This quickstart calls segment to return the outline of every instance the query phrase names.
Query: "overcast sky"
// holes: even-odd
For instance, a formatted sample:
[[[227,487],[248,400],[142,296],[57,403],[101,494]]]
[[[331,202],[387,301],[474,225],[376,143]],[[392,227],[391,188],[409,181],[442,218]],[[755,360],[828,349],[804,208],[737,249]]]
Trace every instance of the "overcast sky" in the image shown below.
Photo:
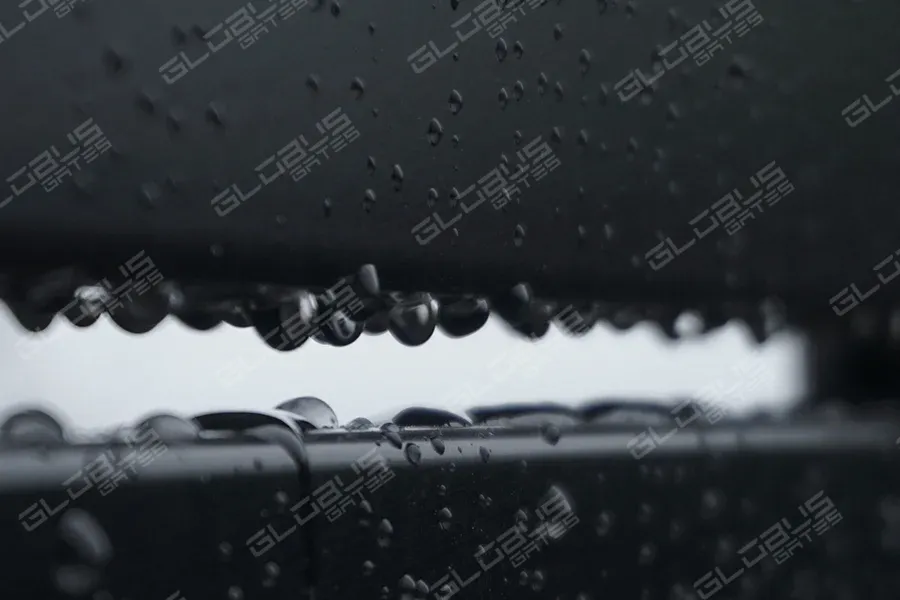
[[[170,319],[146,336],[125,334],[105,318],[88,329],[78,329],[58,319],[38,341],[26,345],[25,335],[3,306],[0,324],[3,385],[0,406],[3,412],[25,403],[47,406],[79,429],[115,426],[159,410],[188,415],[215,409],[268,409],[289,398],[314,394],[332,405],[342,423],[358,416],[382,415],[410,406],[433,406],[461,412],[472,406],[525,401],[558,401],[573,404],[603,395],[661,397],[713,389],[713,395],[741,396],[754,405],[778,406],[784,398],[795,398],[801,391],[797,375],[800,368],[799,344],[792,336],[782,335],[756,347],[742,327],[732,326],[700,339],[670,343],[650,325],[641,325],[624,334],[599,326],[582,339],[569,338],[553,328],[546,338],[533,345],[510,334],[495,319],[479,332],[465,339],[450,339],[438,333],[421,348],[406,348],[387,334],[375,337],[365,336],[347,348],[329,348],[313,342],[285,355],[270,349],[251,331],[222,326],[205,334],[195,332]]]

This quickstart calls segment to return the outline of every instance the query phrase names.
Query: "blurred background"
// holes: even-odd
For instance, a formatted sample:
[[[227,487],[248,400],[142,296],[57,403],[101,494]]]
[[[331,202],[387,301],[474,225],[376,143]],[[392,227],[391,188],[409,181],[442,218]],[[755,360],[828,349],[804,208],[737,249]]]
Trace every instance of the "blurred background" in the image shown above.
[[[463,339],[450,339],[438,331],[425,346],[409,349],[388,334],[364,337],[346,348],[331,348],[312,341],[292,353],[278,353],[261,342],[252,329],[237,329],[224,325],[207,332],[194,332],[170,317],[147,336],[126,334],[105,317],[87,329],[78,329],[60,317],[41,335],[26,334],[3,306],[0,315],[0,351],[3,382],[0,410],[4,412],[27,404],[48,407],[76,430],[91,431],[131,422],[156,410],[188,415],[216,409],[269,409],[284,400],[305,394],[320,397],[333,407],[342,423],[359,416],[388,418],[409,405],[441,408],[461,413],[474,406],[549,401],[575,405],[605,396],[671,400],[674,396],[699,395],[721,402],[723,407],[738,412],[787,408],[801,393],[801,340],[789,332],[774,336],[764,345],[757,345],[742,325],[730,325],[705,336],[669,341],[651,324],[641,324],[624,333],[601,324],[582,338],[571,338],[555,328],[540,342],[529,342],[509,332],[494,318],[480,332]],[[692,323],[678,323],[689,334]]]

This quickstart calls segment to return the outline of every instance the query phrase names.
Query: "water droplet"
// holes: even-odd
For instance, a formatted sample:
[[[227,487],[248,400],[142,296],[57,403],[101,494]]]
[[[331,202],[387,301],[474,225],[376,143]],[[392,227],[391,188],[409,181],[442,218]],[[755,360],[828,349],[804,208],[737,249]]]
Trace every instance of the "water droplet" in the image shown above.
[[[724,506],[725,500],[724,495],[718,490],[711,489],[705,491],[702,498],[702,513],[705,518],[710,519],[714,518],[720,514]]]
[[[556,425],[548,423],[543,425],[540,430],[543,438],[551,445],[556,445],[559,441],[561,437],[561,433],[559,428]]]
[[[402,449],[402,441],[399,434],[399,429],[394,423],[386,423],[381,428],[381,433],[395,448]]]
[[[374,207],[377,199],[375,192],[371,189],[366,189],[364,196],[363,205],[365,212],[370,213]]]
[[[374,34],[376,30],[376,24],[372,22],[370,22],[367,27],[368,31],[370,34],[374,35]]]
[[[586,129],[581,129],[578,134],[577,143],[581,146],[587,146],[589,141],[589,134]]]
[[[320,77],[315,74],[309,74],[306,80],[306,84],[308,88],[314,91],[318,91],[320,86]]]
[[[513,89],[513,95],[516,101],[520,101],[524,95],[524,83],[520,80],[515,82]]]
[[[126,60],[122,54],[111,48],[106,48],[103,54],[103,63],[111,74],[118,75],[124,71],[126,67]]]
[[[542,72],[539,76],[537,82],[538,87],[538,91],[540,95],[544,95],[546,91],[546,87],[548,84],[548,77]]]
[[[514,142],[516,146],[520,145],[521,144],[523,139],[523,135],[521,131],[517,130],[514,133]]]
[[[508,50],[507,43],[502,38],[496,43],[495,51],[498,61],[501,62],[506,58],[508,54]]]
[[[264,567],[265,574],[271,578],[277,578],[280,574],[280,567],[276,563],[272,562],[268,562]]]
[[[513,51],[517,58],[517,59],[521,59],[523,57],[525,49],[521,42],[516,41],[513,47]]]
[[[490,458],[491,453],[489,449],[483,446],[479,446],[479,454],[483,462],[488,462]]]
[[[563,30],[564,28],[562,24],[558,23],[554,25],[553,32],[553,36],[556,41],[562,40],[563,35]]]
[[[421,463],[421,450],[417,444],[411,443],[407,443],[405,450],[405,455],[407,459],[412,465],[417,466]]]
[[[430,440],[433,448],[439,455],[443,455],[445,452],[445,445],[443,441],[439,438],[435,437]]]
[[[592,59],[591,54],[587,49],[582,49],[579,54],[578,60],[582,74],[586,74],[590,68]]]
[[[532,574],[530,579],[531,581],[531,586],[533,591],[538,592],[542,591],[544,587],[546,582],[546,578],[543,572],[539,570],[535,570]]]
[[[239,586],[231,586],[228,590],[227,597],[228,595],[228,600],[243,600],[244,596],[243,591]]]
[[[363,563],[363,574],[366,576],[370,576],[375,571],[375,565],[372,561],[368,560]]]
[[[450,109],[452,114],[456,115],[462,110],[463,106],[463,100],[462,96],[459,91],[454,89],[451,92],[449,99]]]
[[[325,198],[323,202],[323,210],[325,217],[330,217],[332,210],[332,202],[330,198]]]
[[[332,0],[330,13],[335,17],[340,16],[342,8],[340,4],[337,0]]]
[[[516,247],[520,247],[523,245],[526,234],[526,231],[524,225],[518,224],[515,229],[514,234],[514,243]]]
[[[404,179],[404,173],[401,166],[399,164],[395,164],[392,169],[391,178],[394,184],[395,191],[399,191],[402,187]]]
[[[367,171],[368,169],[370,175],[374,174],[376,170],[376,160],[374,157],[370,156],[367,159]]]
[[[505,88],[501,88],[500,92],[498,94],[498,100],[502,109],[505,109],[509,101],[509,97],[508,93]]]
[[[436,189],[432,188],[429,188],[427,196],[427,204],[429,208],[433,208],[439,199],[439,195]]]
[[[606,536],[612,528],[614,520],[613,514],[608,511],[603,511],[598,515],[595,526],[595,530],[600,537]]]
[[[639,551],[638,561],[640,565],[647,566],[653,563],[656,557],[656,548],[651,542],[646,544],[642,545]]]
[[[226,542],[221,542],[218,547],[219,553],[222,558],[226,560],[232,557],[233,552],[233,548],[230,543]]]
[[[220,103],[212,102],[207,106],[206,113],[206,117],[209,122],[220,127],[225,125],[225,107]]]
[[[563,136],[563,130],[559,127],[553,127],[551,131],[551,140],[556,143],[561,143]]]
[[[106,532],[96,519],[84,510],[78,509],[73,509],[64,513],[59,523],[59,535],[75,552],[79,559],[87,566],[101,566],[105,564],[111,559],[113,552],[112,545]]]
[[[460,137],[457,135],[453,135],[451,139],[451,142],[454,147],[458,147],[460,142]],[[454,170],[458,170],[458,167],[454,167]]]
[[[563,100],[564,96],[564,88],[561,82],[557,81],[554,85],[554,92],[556,96],[558,101]]]
[[[356,93],[357,98],[361,98],[365,91],[365,83],[361,78],[357,77],[351,82],[350,89]]]
[[[429,124],[427,133],[429,141],[432,146],[436,146],[441,140],[444,132],[443,127],[440,122],[436,119],[432,119]]]

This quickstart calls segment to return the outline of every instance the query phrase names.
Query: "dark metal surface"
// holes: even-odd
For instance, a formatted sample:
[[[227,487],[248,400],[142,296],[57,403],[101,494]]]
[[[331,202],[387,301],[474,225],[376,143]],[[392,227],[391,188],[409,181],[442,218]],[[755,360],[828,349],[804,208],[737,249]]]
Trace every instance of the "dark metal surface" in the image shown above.
[[[1,9],[0,67],[7,89],[0,99],[0,176],[21,189],[28,181],[25,168],[54,145],[63,157],[72,146],[65,137],[92,118],[111,145],[47,192],[39,182],[21,194],[0,192],[0,259],[5,270],[80,264],[102,271],[144,249],[168,277],[328,285],[365,262],[377,265],[386,290],[499,293],[524,280],[544,296],[695,304],[778,295],[809,313],[833,314],[828,301],[853,283],[864,293],[878,284],[872,304],[894,301],[900,288],[879,282],[875,266],[900,245],[888,224],[896,220],[897,103],[889,79],[898,68],[900,8],[891,1],[757,2],[763,22],[730,42],[700,67],[691,57],[656,81],[653,89],[622,102],[633,87],[618,85],[635,68],[647,75],[676,59],[662,50],[706,18],[716,27],[719,5],[697,0],[676,5],[613,1],[509,2],[498,35],[497,22],[469,36],[476,2],[294,2],[300,12],[239,35],[215,52],[229,26],[243,33],[240,1],[81,2],[60,18],[38,0]],[[753,189],[749,178],[774,160],[795,190],[730,236],[723,225],[705,239],[697,239],[694,219],[735,187],[746,198]],[[495,211],[492,200],[466,214],[474,196],[455,197],[505,161],[515,174],[518,156],[537,135],[549,144],[560,165]],[[273,176],[279,151],[301,134],[313,145],[339,118],[339,108],[359,134],[297,181],[285,172],[244,202],[222,192],[234,184],[246,195]],[[696,244],[660,269],[667,236],[679,249],[695,238]],[[288,2],[254,4],[258,17],[271,7],[286,16]],[[423,246],[435,230],[435,215],[449,229]],[[447,53],[431,66],[426,53]]]
[[[228,431],[224,417],[190,439],[190,422],[160,417],[106,445],[68,445],[39,413],[21,413],[0,439],[0,501],[4,595],[23,598],[130,598],[134,600],[277,598],[566,598],[634,597],[644,599],[732,598],[793,599],[895,598],[900,490],[896,476],[900,425],[893,414],[843,415],[843,423],[812,414],[782,422],[766,418],[709,423],[697,404],[683,404],[664,419],[633,408],[630,424],[603,418],[622,403],[586,406],[577,424],[555,425],[559,412],[538,407],[530,413],[537,425],[490,427],[474,413],[472,426],[434,428],[425,422],[449,416],[420,409],[403,412],[405,429],[391,423],[369,430],[317,429],[298,434],[288,423],[260,425],[266,418],[235,412]],[[107,449],[115,460],[124,456],[155,431],[159,449],[124,478],[112,480],[84,467]],[[71,497],[72,482],[89,472],[95,475],[93,488]],[[29,508],[43,500],[55,510],[51,516]],[[777,533],[779,524],[792,530],[789,543]],[[504,411],[481,411],[489,421]],[[522,408],[513,408],[509,418],[523,417]]]

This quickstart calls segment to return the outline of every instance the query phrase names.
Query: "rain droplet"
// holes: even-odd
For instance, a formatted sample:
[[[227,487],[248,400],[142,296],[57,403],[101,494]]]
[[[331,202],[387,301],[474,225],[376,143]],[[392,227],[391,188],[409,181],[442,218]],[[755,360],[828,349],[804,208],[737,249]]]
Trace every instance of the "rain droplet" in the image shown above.
[[[577,143],[581,146],[587,146],[589,141],[589,134],[586,129],[581,129],[578,134]]]
[[[603,511],[598,515],[595,526],[595,530],[599,536],[606,536],[610,531],[613,524],[613,515],[608,511]]]
[[[537,81],[538,87],[538,91],[540,95],[544,95],[546,91],[546,87],[548,83],[548,78],[545,73],[540,73]]]
[[[490,454],[491,454],[490,450],[483,446],[479,446],[479,454],[483,462],[488,462],[490,458]]]
[[[326,198],[323,202],[323,209],[325,217],[330,217],[332,210],[332,202],[330,198]]]
[[[505,109],[509,101],[509,97],[508,93],[505,88],[501,88],[500,92],[498,94],[498,100],[502,109]]]
[[[306,84],[308,88],[314,91],[318,91],[320,86],[320,79],[318,75],[314,74],[309,74],[306,80]]]
[[[406,445],[405,451],[405,455],[407,459],[412,465],[417,466],[421,463],[421,450],[417,444],[410,443]]]
[[[394,183],[394,187],[395,191],[399,191],[402,187],[404,179],[404,173],[401,166],[399,164],[395,164],[392,169],[391,178]]]
[[[363,574],[366,576],[370,576],[375,571],[375,565],[372,561],[368,560],[363,563]]]
[[[513,95],[516,101],[520,101],[524,95],[524,86],[523,81],[519,80],[515,82],[513,89]]]
[[[441,140],[444,132],[443,128],[440,122],[436,119],[432,119],[429,124],[428,130],[427,132],[429,141],[432,146],[436,146]]]
[[[462,96],[459,91],[454,89],[451,92],[449,99],[450,109],[452,114],[456,115],[462,110],[463,106],[463,100]]]
[[[365,83],[361,78],[357,77],[351,82],[350,89],[356,93],[357,98],[361,98],[365,91]]]
[[[368,213],[373,209],[377,199],[375,192],[372,189],[368,189],[365,191],[363,203],[364,210]]]
[[[526,233],[525,227],[521,224],[516,226],[514,233],[514,243],[516,247],[522,247]]]
[[[445,452],[445,444],[441,439],[437,438],[433,438],[430,440],[433,448],[439,455],[443,455]]]
[[[374,157],[370,156],[367,159],[367,170],[369,171],[370,175],[374,174],[374,173],[376,169],[376,160]]]
[[[430,188],[427,195],[427,204],[430,208],[434,206],[437,202],[439,198],[439,195],[436,189]]]
[[[564,88],[561,82],[557,81],[554,85],[554,92],[556,96],[558,101],[562,101],[564,97]]]
[[[559,127],[553,127],[551,131],[551,140],[556,143],[561,143],[563,136],[563,130]]]
[[[495,51],[498,61],[501,62],[508,56],[508,47],[506,42],[502,38],[496,43]]]
[[[586,74],[590,68],[592,58],[590,52],[586,49],[582,49],[579,54],[578,60],[582,74]]]
[[[561,433],[559,429],[556,425],[552,424],[546,424],[541,427],[541,435],[548,443],[552,445],[556,445],[559,441],[561,437]]]
[[[563,35],[563,30],[564,28],[562,24],[558,23],[554,25],[553,32],[553,36],[556,41],[562,40]]]
[[[513,51],[517,58],[517,59],[521,59],[523,57],[525,49],[521,42],[516,41],[513,47]]]

